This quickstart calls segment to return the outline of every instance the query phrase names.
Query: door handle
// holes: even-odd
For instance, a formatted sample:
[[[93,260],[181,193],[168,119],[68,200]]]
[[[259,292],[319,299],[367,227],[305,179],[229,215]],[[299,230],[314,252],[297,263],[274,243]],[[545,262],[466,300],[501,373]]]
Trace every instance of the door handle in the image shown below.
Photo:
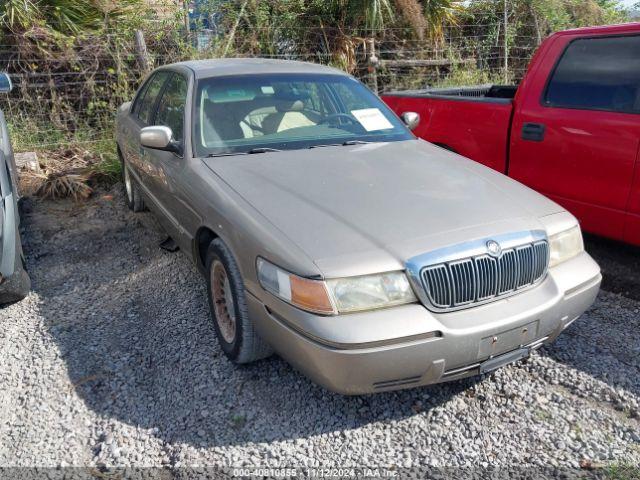
[[[534,123],[525,123],[522,128],[521,135],[522,140],[524,140],[540,142],[544,140],[545,132],[546,128],[544,124]]]

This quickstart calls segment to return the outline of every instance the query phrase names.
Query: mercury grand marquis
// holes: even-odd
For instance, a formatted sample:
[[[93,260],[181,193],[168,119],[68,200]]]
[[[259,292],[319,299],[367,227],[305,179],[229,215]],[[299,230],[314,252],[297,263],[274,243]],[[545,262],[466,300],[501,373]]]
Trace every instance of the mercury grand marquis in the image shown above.
[[[152,210],[169,236],[167,243],[193,260],[206,279],[213,324],[221,349],[233,363],[248,363],[276,352],[317,383],[340,393],[359,394],[426,385],[486,373],[529,356],[532,351],[553,340],[592,304],[602,281],[599,267],[584,250],[581,230],[575,218],[556,203],[499,173],[415,137],[410,131],[421,119],[409,111],[398,117],[358,80],[336,69],[307,63],[258,59],[224,59],[186,62],[164,66],[151,73],[132,100],[118,108],[116,132],[128,207],[134,211]]]

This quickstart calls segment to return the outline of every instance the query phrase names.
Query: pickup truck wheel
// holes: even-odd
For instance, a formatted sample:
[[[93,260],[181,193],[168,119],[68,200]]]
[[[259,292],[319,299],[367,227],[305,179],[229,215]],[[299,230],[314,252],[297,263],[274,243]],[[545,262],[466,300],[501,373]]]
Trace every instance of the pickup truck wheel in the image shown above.
[[[126,202],[129,209],[135,212],[142,212],[145,208],[144,201],[139,188],[132,177],[129,168],[124,160],[122,163],[123,180],[126,197]]]
[[[210,244],[207,254],[207,282],[209,302],[212,318],[219,343],[226,356],[232,361],[239,364],[252,362],[267,357],[273,353],[269,345],[262,340],[255,331],[254,326],[248,314],[244,284],[235,260],[227,246],[221,240],[217,239]]]

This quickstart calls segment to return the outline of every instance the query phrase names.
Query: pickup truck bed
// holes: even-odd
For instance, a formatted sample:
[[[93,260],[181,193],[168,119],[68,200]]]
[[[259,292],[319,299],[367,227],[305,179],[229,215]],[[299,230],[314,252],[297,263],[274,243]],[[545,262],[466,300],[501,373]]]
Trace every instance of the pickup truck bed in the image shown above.
[[[397,112],[412,111],[419,113],[422,120],[414,132],[418,136],[504,173],[506,169],[507,153],[506,148],[512,111],[513,98],[518,90],[516,86],[481,85],[474,87],[446,88],[414,90],[387,93],[383,97],[384,101]],[[465,115],[460,115],[463,108]]]
[[[421,119],[414,132],[417,136],[479,162],[515,179],[548,196],[573,213],[586,231],[640,246],[640,60],[640,22],[620,25],[575,29],[557,33],[546,39],[537,50],[519,86],[491,86],[415,90],[384,93],[382,98],[396,113],[417,112]]]

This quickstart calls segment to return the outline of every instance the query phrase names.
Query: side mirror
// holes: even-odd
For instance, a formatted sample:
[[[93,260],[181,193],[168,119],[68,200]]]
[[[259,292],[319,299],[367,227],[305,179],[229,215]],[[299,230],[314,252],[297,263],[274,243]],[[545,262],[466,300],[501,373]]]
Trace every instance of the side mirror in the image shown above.
[[[0,92],[3,93],[7,93],[11,91],[13,86],[10,78],[8,74],[4,72],[0,72]]]
[[[151,126],[143,128],[140,132],[140,144],[144,147],[157,150],[167,151],[181,155],[182,153],[182,148],[180,144],[174,141],[172,131],[169,127],[163,126]]]
[[[420,116],[418,113],[414,112],[405,112],[401,114],[401,118],[405,124],[410,130],[414,130],[418,125],[420,122]]]

